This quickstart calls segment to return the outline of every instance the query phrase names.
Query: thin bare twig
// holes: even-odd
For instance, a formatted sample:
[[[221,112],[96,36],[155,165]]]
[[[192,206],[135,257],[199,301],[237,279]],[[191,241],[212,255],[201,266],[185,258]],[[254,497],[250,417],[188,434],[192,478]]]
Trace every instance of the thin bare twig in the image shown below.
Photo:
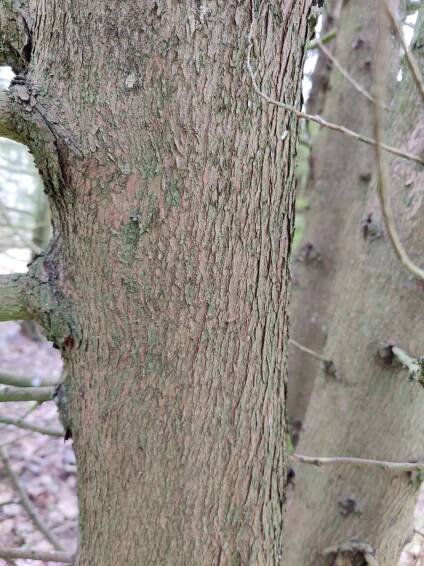
[[[311,349],[304,346],[291,338],[289,339],[289,343],[297,348],[301,351],[321,361],[322,362],[322,366],[326,375],[333,377],[337,377],[337,369],[333,361],[333,360],[327,358]]]
[[[298,454],[293,454],[289,456],[292,461],[307,464],[314,465],[318,467],[337,464],[348,464],[357,466],[376,467],[388,471],[397,473],[408,472],[424,471],[424,462],[398,462],[384,461],[369,459],[350,457],[344,457],[340,456],[334,457],[321,457],[309,456]]]
[[[322,355],[309,348],[306,347],[294,340],[295,339],[289,338],[289,343],[297,348],[301,351],[310,355],[321,361],[328,363],[332,361],[326,358]]]
[[[19,549],[4,547],[0,547],[0,558],[5,560],[16,559],[21,559],[50,562],[55,562],[67,564],[72,564],[73,560],[73,556],[69,553],[56,551],[56,552],[36,550]]]
[[[4,205],[4,209],[8,211],[15,212],[21,214],[32,216],[33,213],[30,211],[14,207],[12,207]],[[1,164],[1,168],[3,169],[3,164]],[[33,177],[33,173],[29,174]]]
[[[376,146],[376,140],[349,129],[343,126],[328,121],[318,115],[313,115],[303,112],[292,106],[283,102],[273,99],[261,91],[255,79],[255,75],[252,68],[250,59],[251,57],[252,43],[250,40],[247,53],[247,68],[252,81],[253,88],[260,97],[268,103],[281,108],[301,119],[308,120],[328,129],[344,134],[346,136],[369,145]],[[382,149],[399,157],[412,161],[424,166],[424,159],[417,155],[412,154],[386,144],[381,144]]]
[[[0,448],[3,448],[11,444],[15,444],[15,443],[20,441],[20,440],[28,437],[32,435],[31,434],[30,432],[26,432],[24,433],[9,439],[5,441],[0,443]]]
[[[1,446],[0,448],[0,459],[3,463],[6,472],[15,489],[19,495],[20,501],[35,526],[53,546],[56,550],[65,551],[64,547],[56,537],[54,536],[43,522],[28,496],[21,483],[19,478],[10,465],[9,460],[5,451]],[[17,558],[12,556],[8,558]]]
[[[424,83],[418,63],[413,55],[406,42],[401,28],[396,18],[389,5],[388,0],[384,0],[384,5],[385,11],[390,21],[392,27],[402,46],[408,66],[410,70],[421,96],[424,102]]]
[[[353,78],[350,74],[341,64],[338,60],[325,46],[318,38],[317,45],[320,49],[333,64],[347,81],[351,83],[354,88],[362,95],[370,101],[374,102],[373,96],[368,93],[366,89]]]
[[[309,51],[318,47],[318,43],[320,42],[324,44],[329,42],[336,37],[337,33],[337,29],[333,28],[333,29],[329,30],[325,35],[319,38],[312,39],[307,45],[305,49]]]
[[[20,421],[24,420],[27,417],[33,412],[41,406],[41,402],[39,402],[37,401],[33,403],[31,407],[29,407],[27,411],[20,417]]]
[[[387,38],[381,28],[381,18],[378,31],[377,52],[377,60],[374,66],[375,70],[374,86],[375,100],[373,105],[374,123],[374,137],[376,141],[375,149],[377,164],[377,191],[383,218],[387,234],[394,251],[403,267],[419,279],[424,280],[424,270],[417,266],[409,257],[399,238],[396,228],[393,212],[390,205],[389,190],[389,177],[387,172],[385,160],[381,150],[385,148],[381,142],[382,136],[382,130],[381,103],[383,99],[384,86],[381,74],[381,64],[379,60],[382,55],[387,49]]]
[[[55,437],[64,437],[64,431],[60,429],[54,429],[47,427],[36,425],[26,422],[21,419],[17,419],[5,417],[0,417],[0,424],[11,425],[22,429],[27,430],[38,433]]]

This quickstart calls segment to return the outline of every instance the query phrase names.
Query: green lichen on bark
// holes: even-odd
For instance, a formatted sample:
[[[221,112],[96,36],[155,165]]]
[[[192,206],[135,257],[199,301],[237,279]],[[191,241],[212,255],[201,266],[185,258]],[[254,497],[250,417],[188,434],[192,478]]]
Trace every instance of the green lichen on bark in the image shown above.
[[[174,182],[171,182],[167,188],[165,195],[165,202],[168,206],[177,207],[179,206],[180,202],[180,189],[178,184],[175,180]]]
[[[121,257],[124,263],[128,264],[130,267],[133,264],[136,256],[137,248],[140,237],[140,227],[139,220],[137,216],[133,216],[122,228],[121,233],[122,241],[122,245],[123,249]]]
[[[60,274],[61,257],[57,240],[52,242],[48,249],[34,259],[29,268],[26,289],[26,296],[29,309],[33,318],[39,322],[43,328],[48,339],[52,341],[62,352],[64,356],[79,342],[80,331],[72,301],[65,297],[61,289]]]

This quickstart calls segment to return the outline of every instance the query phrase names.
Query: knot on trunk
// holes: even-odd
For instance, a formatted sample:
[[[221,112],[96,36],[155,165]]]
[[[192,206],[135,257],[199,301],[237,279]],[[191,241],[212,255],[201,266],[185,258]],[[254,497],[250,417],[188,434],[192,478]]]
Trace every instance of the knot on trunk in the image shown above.
[[[374,552],[372,548],[368,543],[354,540],[350,540],[332,546],[325,549],[322,553],[328,559],[326,563],[329,566],[378,566],[378,563],[374,557]]]
[[[58,238],[51,243],[48,249],[34,258],[30,265],[27,280],[26,297],[28,308],[33,318],[39,322],[45,331],[47,338],[52,341],[55,347],[61,350],[65,357],[79,342],[80,330],[75,317],[73,303],[63,294],[63,275],[60,268],[61,260]]]

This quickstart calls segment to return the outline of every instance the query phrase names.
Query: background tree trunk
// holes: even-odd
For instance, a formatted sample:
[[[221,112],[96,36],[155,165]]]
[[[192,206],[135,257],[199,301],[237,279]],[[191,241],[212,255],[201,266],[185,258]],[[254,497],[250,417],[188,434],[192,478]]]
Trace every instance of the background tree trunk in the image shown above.
[[[29,99],[32,121],[23,112],[16,125],[36,156],[51,202],[55,237],[48,253],[37,259],[32,270],[42,282],[42,307],[33,306],[63,353],[77,463],[81,525],[79,565],[176,564],[279,564],[281,560],[282,507],[285,494],[285,378],[288,268],[293,212],[293,181],[297,123],[289,115],[262,103],[253,92],[246,68],[247,37],[252,30],[257,77],[264,91],[291,104],[299,104],[299,89],[309,1],[262,1],[250,3],[212,0],[205,3],[131,0],[127,2],[71,1],[33,2],[27,23],[32,26],[30,71],[25,86],[13,87],[18,108]]]
[[[329,82],[331,67],[331,63],[322,51],[318,49],[318,55],[316,65],[313,72],[313,79],[306,105],[308,113],[313,114],[322,114],[324,108]],[[325,37],[333,31],[334,35],[327,47],[329,51],[333,51],[336,43],[334,39],[339,31],[340,17],[343,5],[343,0],[327,0],[324,4],[324,8],[322,28],[320,32],[320,38],[325,41]],[[317,37],[311,39],[310,45]],[[307,128],[310,125],[306,124]]]
[[[421,355],[424,349],[423,302],[422,282],[418,283],[399,263],[384,233],[374,183],[366,187],[359,177],[367,169],[357,168],[357,182],[348,185],[348,192],[337,186],[324,202],[340,205],[344,225],[338,241],[337,272],[333,288],[333,314],[324,355],[334,360],[338,373],[337,379],[320,374],[316,381],[305,421],[305,430],[297,449],[299,453],[327,456],[339,455],[400,461],[410,461],[421,457],[424,426],[422,415],[423,391],[417,384],[408,382],[407,372],[394,363],[390,365],[378,356],[383,341],[392,340],[413,355]],[[320,553],[325,548],[350,539],[362,540],[373,547],[378,564],[392,566],[398,563],[401,549],[412,530],[413,510],[419,482],[406,473],[396,476],[381,470],[338,465],[323,469],[296,466],[296,485],[289,504],[287,527],[287,564],[317,565],[342,563],[342,555],[337,558],[334,553],[325,557]],[[423,170],[397,158],[391,165],[391,199],[402,241],[412,257],[421,265],[420,247],[424,237],[423,210]],[[422,152],[424,123],[421,102],[408,71],[403,69],[404,80],[398,85],[387,118],[390,128],[390,141],[417,153]],[[423,27],[421,19],[419,38],[416,42],[414,51],[423,63],[422,48]],[[331,157],[346,168],[351,166],[340,150]],[[357,564],[352,556],[345,555],[343,564]],[[360,18],[370,16],[368,6]],[[363,218],[369,230],[360,229]]]
[[[367,187],[373,167],[373,152],[366,146],[358,144],[327,130],[320,130],[313,140],[307,194],[309,207],[305,212],[305,229],[300,249],[293,258],[293,279],[291,309],[291,337],[305,346],[317,352],[323,351],[335,303],[331,300],[335,275],[338,269],[340,259],[346,252],[346,243],[340,236],[345,227],[347,213],[358,199],[358,192],[363,194]],[[329,47],[341,62],[365,88],[371,89],[370,61],[375,40],[376,1],[347,3],[342,8],[337,0],[329,7],[333,14],[327,27],[333,27],[337,21],[337,36]],[[331,73],[331,78],[325,75],[328,70],[329,60],[321,53],[315,71],[308,111],[322,113],[330,121],[344,125],[356,131],[371,133],[369,102],[360,95],[335,68]],[[319,368],[317,360],[292,346],[289,357],[288,413],[297,435],[301,427]]]

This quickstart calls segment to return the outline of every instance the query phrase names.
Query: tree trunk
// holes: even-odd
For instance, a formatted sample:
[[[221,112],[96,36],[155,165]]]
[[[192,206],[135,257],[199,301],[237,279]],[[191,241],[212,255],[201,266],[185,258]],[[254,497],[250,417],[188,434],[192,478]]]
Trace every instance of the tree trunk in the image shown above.
[[[348,209],[344,203],[344,226],[337,245],[345,252],[338,254],[333,303],[334,316],[330,325],[325,356],[334,360],[338,373],[337,378],[321,375],[317,379],[306,416],[305,430],[297,449],[299,453],[323,456],[346,456],[405,462],[421,459],[424,428],[422,416],[423,391],[418,384],[409,382],[407,371],[395,363],[390,347],[381,348],[389,340],[416,356],[424,351],[423,299],[422,282],[417,282],[398,261],[383,228],[374,181],[366,189],[359,180],[348,188],[355,196]],[[289,504],[287,527],[287,564],[317,565],[366,563],[356,561],[360,552],[331,552],[323,551],[354,539],[370,546],[378,563],[387,566],[397,565],[403,545],[412,533],[413,510],[420,479],[406,473],[396,475],[376,468],[335,465],[321,469],[296,466],[296,485]],[[391,200],[402,242],[414,260],[422,266],[421,245],[424,236],[423,211],[423,170],[397,158],[391,162]],[[422,152],[424,123],[420,100],[408,70],[403,68],[403,82],[398,84],[387,118],[390,129],[390,141],[417,153]],[[416,42],[414,52],[423,65],[423,25],[421,20],[419,38]],[[340,202],[344,194],[338,190],[326,197]],[[336,153],[333,158],[347,166],[343,155]]]
[[[313,114],[322,114],[329,86],[329,80],[331,68],[331,62],[319,48],[315,47],[318,51],[318,55],[315,67],[313,73],[313,78],[309,94],[306,105],[308,113]],[[333,51],[336,42],[334,40],[338,32],[344,32],[339,29],[341,12],[343,7],[344,0],[327,0],[324,5],[323,23],[320,32],[320,38],[324,41],[329,34],[331,38],[327,46],[328,51]],[[313,38],[309,45],[317,39]]]
[[[206,3],[137,0],[104,2],[76,0],[65,2],[36,3],[28,21],[32,23],[32,52],[26,84],[13,87],[13,109],[33,105],[32,120],[15,117],[15,128],[28,140],[43,174],[51,204],[55,237],[49,253],[36,260],[31,277],[30,304],[64,354],[74,445],[77,458],[81,532],[79,565],[198,564],[279,564],[281,560],[282,507],[285,493],[285,396],[288,264],[293,216],[293,182],[297,124],[289,115],[266,105],[254,94],[246,67],[248,33],[252,30],[256,71],[263,90],[298,106],[303,44],[306,38],[308,0],[272,1],[248,2],[210,0]],[[36,279],[41,279],[42,297],[37,296]]]
[[[292,268],[293,278],[291,309],[291,336],[299,343],[317,352],[322,352],[327,338],[328,326],[333,314],[335,302],[331,300],[335,275],[339,267],[339,258],[346,254],[346,243],[340,236],[346,225],[346,214],[366,189],[373,167],[374,153],[366,146],[357,144],[327,130],[320,130],[313,142],[311,154],[307,190],[309,208],[305,213],[305,229],[300,250],[294,255]],[[371,83],[370,61],[375,43],[375,18],[376,0],[371,3],[365,0],[347,3],[341,8],[339,0],[332,0],[331,9],[332,17],[326,27],[333,28],[335,20],[338,30],[334,46],[327,46],[346,69],[350,71],[365,88],[370,89]],[[335,68],[326,78],[329,60],[322,52],[315,69],[308,110],[312,113],[322,113],[327,119],[356,131],[371,133],[370,105]],[[297,434],[303,421],[319,367],[316,359],[292,346],[289,357],[288,414]]]

